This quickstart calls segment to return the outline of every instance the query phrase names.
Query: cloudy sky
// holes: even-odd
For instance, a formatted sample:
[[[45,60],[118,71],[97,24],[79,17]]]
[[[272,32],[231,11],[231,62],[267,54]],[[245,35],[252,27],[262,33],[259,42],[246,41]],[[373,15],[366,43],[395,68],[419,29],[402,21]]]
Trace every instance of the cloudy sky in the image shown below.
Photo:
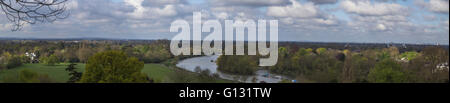
[[[326,42],[358,42],[371,43],[375,42],[380,43],[390,42],[403,43],[432,43],[449,44],[449,0],[70,0],[67,5],[69,9],[70,15],[68,18],[50,23],[27,25],[20,31],[14,32],[11,31],[11,23],[8,22],[4,14],[0,12],[0,37],[37,38],[74,38],[87,37],[110,38],[145,39],[170,39],[177,33],[170,33],[169,28],[172,21],[182,19],[192,21],[192,12],[202,12],[202,16],[203,20],[213,19],[224,20],[243,20],[274,19],[279,20],[279,39],[285,41],[303,41]]]

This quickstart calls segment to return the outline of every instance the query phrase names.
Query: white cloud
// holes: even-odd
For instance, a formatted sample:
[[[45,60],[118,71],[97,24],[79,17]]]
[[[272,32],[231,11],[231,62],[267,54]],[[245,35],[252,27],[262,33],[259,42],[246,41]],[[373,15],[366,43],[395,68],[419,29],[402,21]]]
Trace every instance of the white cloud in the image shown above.
[[[444,28],[444,31],[445,29],[448,33],[449,29],[449,20],[445,21],[443,21],[442,23],[442,27]]]
[[[216,18],[224,20],[228,18],[229,17],[228,13],[224,12],[219,12],[221,13],[212,13],[214,14]]]
[[[346,0],[341,2],[340,7],[344,10],[349,13],[352,13],[360,15],[373,16],[393,15],[406,15],[408,12],[408,8],[405,7],[399,4],[391,3],[379,2],[375,2],[368,0]]]
[[[406,6],[395,3],[395,0],[391,2],[386,2],[390,0],[378,0],[374,1],[368,0],[346,0],[341,2],[339,8],[345,11],[346,13],[351,14],[350,17],[352,20],[350,24],[350,28],[358,28],[357,31],[361,31],[378,32],[382,31],[383,33],[402,32],[398,34],[410,34],[406,32],[412,32],[411,29],[417,27],[410,20],[410,9]]]
[[[12,32],[7,28],[11,26],[4,16],[0,16],[0,37],[60,37],[64,38],[71,37],[137,38],[146,39],[171,38],[172,34],[167,31],[171,22],[176,19],[185,19],[192,23],[192,11],[201,11],[204,20],[213,19],[227,19],[242,20],[251,19],[255,20],[260,19],[275,19],[279,20],[280,40],[332,41],[343,42],[351,41],[356,42],[378,42],[382,41],[403,42],[435,42],[448,43],[448,26],[449,24],[447,16],[442,17],[440,13],[448,12],[448,6],[445,10],[446,4],[441,2],[448,2],[448,0],[426,0],[421,3],[428,5],[423,7],[430,11],[435,13],[423,13],[423,10],[414,11],[417,5],[402,4],[398,3],[404,1],[396,0],[347,0],[335,5],[318,5],[321,4],[333,4],[334,0],[225,0],[207,0],[206,5],[191,5],[185,0],[124,0],[124,2],[114,2],[111,0],[70,0],[67,6],[71,14],[67,19],[58,20],[53,23],[46,23],[27,26],[24,31]],[[424,21],[424,24],[416,22],[428,17],[429,21]],[[1,11],[0,15],[4,15]]]
[[[78,7],[78,1],[70,1],[67,5],[67,7],[69,10],[72,9],[77,9]]]
[[[128,5],[130,5],[134,7],[135,8],[134,12],[130,14],[132,17],[139,18],[155,18],[163,16],[173,16],[177,15],[177,12],[175,6],[171,4],[165,5],[164,4],[163,8],[155,7],[145,7],[142,5],[144,1],[145,0],[125,0],[124,2]]]
[[[281,17],[286,17],[303,18],[311,18],[319,16],[319,12],[318,7],[316,7],[313,3],[309,2],[307,3],[301,4],[295,0],[290,0],[292,3],[292,5],[284,6],[276,6],[268,7],[267,10],[267,14],[268,16]]]
[[[125,4],[133,6],[135,9],[133,13],[131,15],[135,17],[142,18],[144,16],[144,12],[147,11],[146,8],[145,9],[142,5],[142,2],[145,0],[124,0]]]
[[[289,1],[287,0],[211,0],[210,3],[214,5],[227,6],[231,5],[236,6],[236,5],[241,6],[250,6],[255,7],[268,6],[281,5],[285,5],[289,3]]]
[[[415,3],[417,5],[427,9],[428,10],[432,12],[441,13],[447,13],[448,15],[449,11],[449,0],[429,0],[429,2],[425,2],[424,0],[416,0]]]
[[[149,11],[154,11],[149,13],[153,13],[153,12],[162,16],[173,16],[177,15],[177,13],[176,9],[174,5],[168,5],[164,6],[164,8],[153,8]]]
[[[385,31],[387,29],[385,25],[383,24],[378,24],[376,28],[377,29],[381,31]]]

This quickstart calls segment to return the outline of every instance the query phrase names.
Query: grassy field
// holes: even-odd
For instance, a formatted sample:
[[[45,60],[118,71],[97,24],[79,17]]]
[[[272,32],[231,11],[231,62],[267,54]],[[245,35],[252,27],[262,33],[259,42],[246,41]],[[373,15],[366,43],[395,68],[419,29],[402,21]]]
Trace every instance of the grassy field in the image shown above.
[[[10,78],[17,79],[19,71],[26,69],[28,69],[36,72],[40,74],[46,74],[51,78],[53,82],[60,83],[65,83],[69,78],[68,72],[64,70],[66,69],[68,64],[59,64],[55,66],[49,66],[42,64],[25,64],[21,66],[16,68],[5,70],[0,70],[0,83],[5,82],[5,78]],[[176,68],[168,68],[167,66],[159,64],[145,64],[143,69],[142,72],[146,74],[151,78],[155,80],[155,82],[159,83],[164,82],[169,82],[174,81],[176,80],[171,80],[170,76],[177,75],[174,72]],[[81,64],[79,63],[76,65],[77,71],[84,72],[85,64]],[[225,83],[230,82],[232,81],[222,80],[217,80],[218,83]],[[196,77],[191,75],[196,75],[197,74],[185,71],[183,71],[187,73],[186,74],[190,75],[190,77]]]
[[[53,82],[62,83],[67,82],[67,81],[69,78],[68,72],[64,70],[66,69],[68,64],[59,64],[55,66],[47,66],[43,64],[25,64],[21,66],[16,68],[5,70],[1,70],[0,73],[0,82],[4,82],[4,78],[10,78],[17,79],[18,77],[18,73],[22,70],[27,69],[33,71],[34,71],[40,74],[46,74],[51,78]],[[77,67],[77,71],[84,71],[85,64],[77,64],[76,69]]]

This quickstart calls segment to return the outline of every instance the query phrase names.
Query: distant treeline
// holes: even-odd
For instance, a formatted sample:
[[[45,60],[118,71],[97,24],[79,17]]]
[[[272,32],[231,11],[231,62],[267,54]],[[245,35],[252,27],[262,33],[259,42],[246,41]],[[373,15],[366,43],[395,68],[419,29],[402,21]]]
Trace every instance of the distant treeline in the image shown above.
[[[105,51],[112,51],[110,50],[122,51],[126,53],[126,55],[137,58],[145,63],[159,63],[175,57],[171,54],[169,50],[169,40],[136,41],[97,40],[66,41],[58,40],[47,41],[39,40],[2,40],[0,43],[0,69],[9,68],[13,68],[19,66],[23,63],[40,63],[52,65],[56,63],[64,62],[68,63],[71,62],[86,63],[90,57],[97,53]],[[179,56],[177,58],[186,58],[189,56]],[[32,55],[26,55],[28,54],[34,54]]]
[[[343,49],[334,49],[321,47],[317,49],[301,47],[304,45],[289,45],[283,44],[283,46],[279,48],[279,56],[277,65],[270,67],[258,67],[257,64],[259,56],[221,56],[217,62],[218,64],[218,70],[229,73],[249,75],[254,73],[257,69],[267,69],[276,74],[280,74],[288,76],[299,82],[339,83],[449,83],[449,69],[448,65],[449,57],[449,51],[439,46],[431,46],[423,47],[419,50],[416,50],[400,52],[399,47],[393,46],[382,48],[368,48],[361,50],[351,50],[355,48],[350,47]],[[283,81],[287,83],[292,81]]]

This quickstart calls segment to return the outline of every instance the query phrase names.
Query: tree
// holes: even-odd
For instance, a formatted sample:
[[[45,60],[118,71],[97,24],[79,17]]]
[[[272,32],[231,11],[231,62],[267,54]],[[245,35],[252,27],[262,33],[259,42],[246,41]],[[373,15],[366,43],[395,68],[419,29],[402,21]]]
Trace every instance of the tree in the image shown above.
[[[370,67],[369,63],[369,59],[360,55],[349,55],[345,60],[341,79],[342,82],[355,82],[359,83],[363,82],[367,82],[367,80],[366,79],[371,67]]]
[[[51,55],[48,59],[48,63],[47,61],[48,64],[46,65],[55,66],[57,64],[59,64],[58,56],[57,58],[55,55]]]
[[[147,63],[159,63],[165,61],[170,58],[171,58],[171,55],[169,50],[166,49],[169,48],[164,45],[160,44],[153,44],[151,45],[150,45],[146,51],[147,52],[144,52],[144,56],[143,56],[144,58],[142,60]],[[139,50],[141,51],[145,51],[146,50]]]
[[[217,70],[227,73],[242,75],[253,75],[256,71],[258,66],[256,60],[250,56],[246,55],[242,56],[233,56],[221,55],[216,62],[218,66],[218,68]]]
[[[88,61],[89,57],[91,57],[94,53],[91,49],[87,48],[82,48],[78,50],[77,54],[78,58],[81,62],[86,63]]]
[[[431,65],[435,65],[446,62],[448,63],[449,58],[449,54],[448,51],[444,50],[443,48],[435,47],[427,47],[425,48],[424,48],[423,52],[423,56],[424,56],[426,61],[430,63]]]
[[[22,60],[21,62],[22,59],[18,56],[13,56],[7,60],[7,62],[6,66],[9,70],[10,69],[21,66],[22,64]]]
[[[393,46],[391,46],[391,47],[383,49],[383,51],[388,53],[391,57],[397,57],[400,53],[399,54],[399,49],[397,47]]]
[[[318,55],[322,55],[328,50],[325,48],[318,48],[317,50],[316,48],[316,52]]]
[[[77,72],[76,69],[78,68],[75,68],[76,64],[72,63],[66,68],[66,71],[70,72],[69,73],[70,78],[69,79],[68,83],[75,83],[81,79],[82,74],[81,72]]]
[[[448,51],[442,48],[438,47],[425,47],[418,57],[417,57],[409,62],[412,62],[408,65],[408,69],[412,71],[415,75],[417,82],[426,83],[439,83],[448,82],[449,78],[449,71],[447,70],[439,70],[437,66],[444,63],[448,63],[449,57]]]
[[[22,59],[18,56],[11,55],[9,52],[7,52],[3,53],[0,57],[0,69],[11,69],[22,65]]]
[[[402,71],[401,69],[402,69],[401,65],[397,64],[395,61],[386,59],[388,60],[384,60],[376,64],[374,69],[371,70],[368,76],[368,78],[369,82],[376,83],[398,83],[407,82],[407,74]]]
[[[46,22],[52,22],[58,19],[62,19],[68,16],[66,12],[65,14],[66,8],[64,4],[64,3],[68,1],[69,0],[0,0],[0,6],[2,10],[5,14],[7,18],[10,22],[13,22],[14,28],[12,28],[12,31],[16,31],[21,29],[23,25],[27,24],[25,23],[31,24]]]
[[[68,48],[64,50],[65,52],[63,54],[62,58],[64,61],[65,62],[80,62],[79,58],[78,58],[76,53],[77,51],[71,48]]]
[[[139,61],[137,58],[129,57],[123,52],[117,51],[107,51],[105,52],[99,53],[91,57],[88,61],[85,72],[84,72],[80,81],[80,82],[85,83],[145,83],[149,82],[149,81],[146,75],[141,72],[144,66],[144,63]]]
[[[43,64],[50,66],[56,66],[54,65],[59,64],[59,60],[58,57],[55,56],[55,55],[51,55],[48,57],[42,57],[41,60]]]

